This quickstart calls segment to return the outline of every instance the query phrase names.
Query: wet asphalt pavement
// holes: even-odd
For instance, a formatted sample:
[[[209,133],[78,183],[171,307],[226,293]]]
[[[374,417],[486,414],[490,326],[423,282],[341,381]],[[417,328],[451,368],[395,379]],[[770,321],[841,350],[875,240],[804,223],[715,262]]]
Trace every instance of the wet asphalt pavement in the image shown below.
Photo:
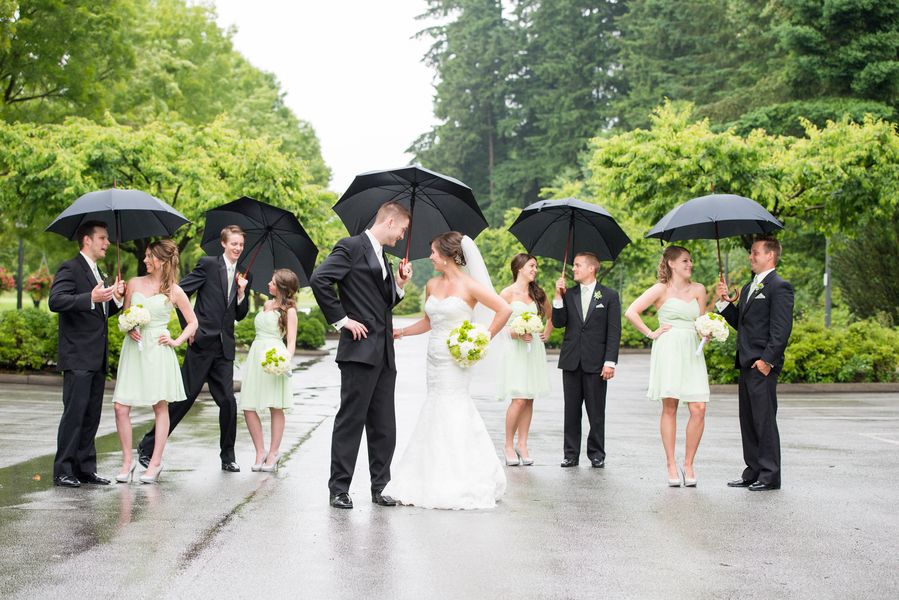
[[[742,470],[736,397],[713,396],[696,465],[699,484],[696,489],[668,488],[658,428],[658,406],[643,397],[649,356],[626,354],[610,387],[607,414],[607,468],[593,470],[583,455],[579,469],[560,469],[562,435],[561,382],[552,357],[547,365],[554,386],[551,396],[536,403],[530,445],[534,467],[509,467],[507,495],[493,511],[436,511],[409,507],[383,508],[370,504],[364,443],[351,491],[357,508],[346,512],[328,507],[329,437],[339,399],[339,374],[331,356],[300,363],[294,377],[296,409],[288,415],[282,466],[277,474],[250,473],[254,453],[241,416],[238,427],[238,475],[219,470],[217,410],[212,402],[198,402],[170,439],[160,485],[123,484],[72,490],[52,487],[52,459],[61,404],[61,388],[5,384],[0,397],[0,598],[285,598],[891,598],[899,596],[899,515],[899,394],[781,395],[779,422],[783,448],[783,490],[757,493],[724,486]],[[424,336],[398,342],[398,455],[402,453],[424,396]],[[111,404],[105,405],[99,437],[100,473],[111,478],[121,462]],[[505,404],[482,396],[477,404],[499,450],[502,443]],[[147,429],[153,412],[134,410],[135,439]],[[679,412],[678,457],[682,457],[686,408]]]

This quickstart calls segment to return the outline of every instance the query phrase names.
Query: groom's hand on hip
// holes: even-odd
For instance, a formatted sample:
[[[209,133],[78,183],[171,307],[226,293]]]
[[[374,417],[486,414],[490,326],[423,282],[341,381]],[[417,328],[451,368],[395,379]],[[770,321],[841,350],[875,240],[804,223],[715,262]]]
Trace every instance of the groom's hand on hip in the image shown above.
[[[359,340],[367,337],[367,329],[365,325],[352,319],[348,318],[343,328],[351,332],[354,340]]]

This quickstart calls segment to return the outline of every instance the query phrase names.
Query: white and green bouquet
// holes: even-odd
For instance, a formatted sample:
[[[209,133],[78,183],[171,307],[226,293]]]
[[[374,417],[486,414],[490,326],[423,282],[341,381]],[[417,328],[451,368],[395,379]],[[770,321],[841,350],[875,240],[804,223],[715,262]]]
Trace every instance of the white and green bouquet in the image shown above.
[[[262,369],[265,373],[276,376],[286,375],[290,376],[291,368],[290,362],[287,357],[276,348],[271,348],[266,353],[264,358],[261,362]]]
[[[132,304],[129,308],[118,315],[118,324],[119,330],[126,333],[136,329],[140,333],[140,327],[150,323],[151,317],[149,310],[145,308],[142,304]],[[142,352],[142,341],[138,341],[138,349]]]
[[[538,334],[544,330],[544,324],[537,313],[526,311],[515,317],[509,324],[510,330],[517,335],[521,336],[529,334],[534,335]],[[527,346],[529,353],[531,348],[531,343],[527,341]]]
[[[451,356],[459,366],[466,368],[483,359],[486,354],[490,339],[489,331],[483,326],[466,320],[458,327],[451,331],[446,341],[449,352]]]
[[[720,314],[708,312],[696,318],[694,325],[697,333],[703,338],[696,352],[697,356],[702,353],[704,345],[708,340],[713,339],[718,342],[723,342],[727,340],[729,335],[729,329],[726,320]]]

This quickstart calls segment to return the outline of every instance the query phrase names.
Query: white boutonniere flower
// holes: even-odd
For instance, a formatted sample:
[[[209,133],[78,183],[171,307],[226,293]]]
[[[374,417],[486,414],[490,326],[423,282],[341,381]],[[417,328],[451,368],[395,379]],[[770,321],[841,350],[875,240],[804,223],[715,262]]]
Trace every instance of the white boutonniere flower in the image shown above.
[[[594,293],[593,296],[594,300],[601,300],[602,298],[602,291],[597,289]]]

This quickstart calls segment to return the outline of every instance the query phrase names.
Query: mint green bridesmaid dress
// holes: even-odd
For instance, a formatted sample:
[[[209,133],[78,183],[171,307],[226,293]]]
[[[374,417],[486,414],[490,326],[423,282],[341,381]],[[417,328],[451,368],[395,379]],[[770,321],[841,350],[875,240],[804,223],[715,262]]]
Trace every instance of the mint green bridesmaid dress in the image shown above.
[[[162,400],[172,403],[185,400],[186,396],[181,372],[174,348],[166,345],[159,345],[158,338],[162,333],[167,332],[172,306],[167,296],[158,293],[146,299],[140,292],[133,292],[130,305],[142,305],[150,312],[151,320],[149,324],[140,328],[142,350],[129,335],[125,335],[120,355],[113,398],[113,402],[131,406],[151,406]]]
[[[528,350],[528,343],[517,339],[511,339],[504,353],[503,365],[504,369],[499,397],[506,400],[516,398],[534,399],[547,394],[550,390],[547,364],[547,360],[544,342],[540,340],[538,335],[534,334]],[[536,303],[526,303],[517,300],[509,303],[513,311],[509,320],[510,324],[519,315],[525,312],[537,313]],[[546,320],[545,316],[541,318],[545,324]]]
[[[258,311],[254,323],[256,333],[245,362],[239,400],[239,405],[242,410],[252,410],[261,412],[268,408],[288,410],[292,407],[293,399],[290,378],[285,375],[273,375],[265,372],[261,365],[268,350],[275,347],[286,357],[288,353],[279,327],[279,310]]]
[[[703,354],[695,354],[701,339],[694,329],[694,323],[700,312],[699,303],[694,299],[689,302],[673,297],[665,301],[658,312],[660,325],[670,324],[672,328],[660,336],[652,343],[649,385],[647,395],[651,400],[660,400],[664,398],[675,398],[684,402],[708,402],[710,393],[705,359]]]

